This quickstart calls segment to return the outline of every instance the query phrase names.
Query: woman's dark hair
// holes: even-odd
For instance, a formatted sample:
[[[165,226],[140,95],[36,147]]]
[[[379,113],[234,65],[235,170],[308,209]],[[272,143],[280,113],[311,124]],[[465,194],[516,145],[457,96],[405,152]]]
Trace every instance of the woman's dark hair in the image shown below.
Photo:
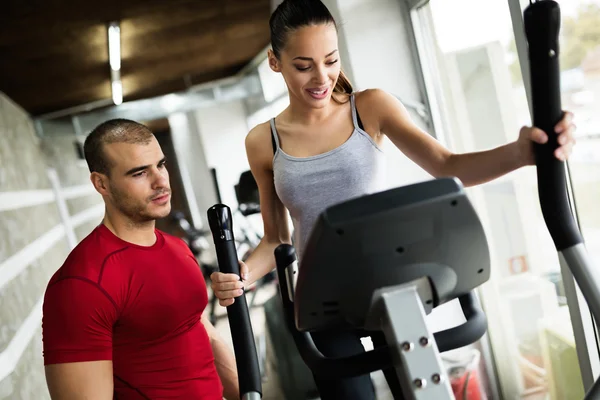
[[[270,18],[270,23],[271,44],[274,55],[279,59],[282,51],[286,44],[288,34],[302,27],[313,25],[328,24],[332,24],[337,29],[337,25],[332,15],[326,6],[319,0],[285,0],[275,9]],[[333,92],[345,94],[352,94],[353,90],[351,83],[341,70]]]

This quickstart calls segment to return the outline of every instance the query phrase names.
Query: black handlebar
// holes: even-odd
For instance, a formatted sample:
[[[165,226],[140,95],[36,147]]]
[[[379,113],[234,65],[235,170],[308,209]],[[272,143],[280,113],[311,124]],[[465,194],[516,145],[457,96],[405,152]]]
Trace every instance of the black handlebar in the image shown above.
[[[557,2],[550,0],[539,0],[526,8],[524,12],[524,23],[529,53],[533,117],[533,125],[545,131],[549,139],[545,144],[535,144],[538,188],[539,198],[544,219],[556,247],[560,251],[581,243],[582,239],[572,215],[567,192],[566,176],[564,163],[553,155],[558,146],[557,137],[553,127],[564,117],[561,104],[559,56],[560,9]]]
[[[442,352],[466,346],[475,342],[481,338],[485,333],[487,329],[487,319],[483,311],[480,307],[474,292],[470,292],[458,298],[464,315],[466,319],[466,322],[458,326],[434,333],[434,335],[439,351]]]
[[[228,316],[236,360],[240,393],[241,398],[250,393],[262,393],[260,370],[253,333],[245,294],[236,298],[234,303],[227,307]],[[239,264],[234,240],[233,227],[233,221],[230,208],[222,204],[216,204],[207,211],[209,223],[216,249],[219,268],[220,272],[240,275]]]
[[[295,324],[295,316],[294,305],[290,298],[293,294],[287,283],[286,268],[296,261],[296,254],[292,245],[282,244],[276,248],[275,255],[280,292],[286,323],[291,332],[300,354],[304,361],[314,373],[325,378],[337,378],[357,376],[388,368],[393,367],[392,351],[389,346],[379,347],[367,352],[352,356],[337,358],[327,358],[316,347],[309,333],[298,331]],[[472,343],[481,338],[487,329],[487,320],[472,292],[458,298],[467,321],[462,325],[434,333],[434,337],[440,352],[462,347]]]

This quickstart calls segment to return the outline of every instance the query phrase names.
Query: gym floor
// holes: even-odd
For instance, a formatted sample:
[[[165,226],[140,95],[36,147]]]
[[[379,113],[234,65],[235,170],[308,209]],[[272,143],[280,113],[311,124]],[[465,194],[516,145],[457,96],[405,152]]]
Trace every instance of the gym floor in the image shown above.
[[[267,365],[265,378],[263,380],[263,400],[286,400],[279,386],[277,372],[271,365]],[[253,330],[256,337],[265,336],[265,316],[263,307],[255,306],[251,311],[251,317]],[[383,375],[380,371],[372,374],[372,378],[375,385],[378,400],[391,400],[393,399]],[[217,320],[216,328],[220,333],[223,339],[233,349],[228,321],[223,307],[218,306],[217,315],[223,316]],[[256,304],[262,304],[276,293],[273,284],[268,287],[263,288],[257,293]],[[266,350],[267,364],[271,363],[272,354],[267,343]],[[366,348],[369,350],[368,343]]]

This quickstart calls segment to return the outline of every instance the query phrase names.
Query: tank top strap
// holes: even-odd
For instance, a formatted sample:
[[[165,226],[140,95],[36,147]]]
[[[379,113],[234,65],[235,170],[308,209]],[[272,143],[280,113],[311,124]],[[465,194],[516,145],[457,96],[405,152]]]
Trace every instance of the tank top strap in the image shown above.
[[[353,92],[350,97],[351,105],[351,111],[353,123],[355,129],[358,130],[362,129],[360,126],[358,119],[358,115],[355,102],[355,95]]]
[[[273,153],[275,154],[280,146],[279,141],[277,130],[275,124],[275,118],[270,119],[270,124],[271,130],[270,128],[271,134],[271,138],[273,149]]]

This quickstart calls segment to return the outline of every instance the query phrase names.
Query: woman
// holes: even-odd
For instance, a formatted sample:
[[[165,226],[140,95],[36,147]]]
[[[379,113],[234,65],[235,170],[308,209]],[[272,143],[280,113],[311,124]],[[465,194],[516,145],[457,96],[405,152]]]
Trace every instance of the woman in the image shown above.
[[[241,267],[243,279],[248,286],[275,268],[274,251],[279,244],[291,242],[285,209],[289,210],[293,221],[295,245],[299,258],[316,218],[327,206],[382,189],[383,154],[380,148],[385,135],[407,156],[434,177],[455,176],[467,187],[487,182],[524,166],[534,165],[533,142],[543,143],[548,139],[542,130],[526,127],[521,129],[518,140],[492,150],[465,154],[453,154],[412,122],[406,110],[396,98],[377,88],[354,93],[350,83],[341,71],[336,24],[328,9],[318,0],[284,0],[273,13],[270,20],[272,48],[268,54],[270,68],[284,77],[289,93],[290,106],[275,118],[253,128],[246,138],[247,158],[259,189],[262,216],[264,223],[264,236],[258,247]],[[375,395],[369,376],[333,381],[322,380],[314,376],[322,399],[374,399]],[[338,357],[364,351],[357,333],[324,332],[313,336],[316,346],[326,355]],[[236,276],[215,273],[211,276],[213,289],[223,306],[228,306],[241,294],[243,285]],[[561,160],[566,160],[574,144],[572,114],[567,112],[556,128],[560,146],[554,155]],[[395,372],[384,371],[393,393],[399,390]],[[383,335],[377,334],[372,336],[374,346],[383,345]]]

